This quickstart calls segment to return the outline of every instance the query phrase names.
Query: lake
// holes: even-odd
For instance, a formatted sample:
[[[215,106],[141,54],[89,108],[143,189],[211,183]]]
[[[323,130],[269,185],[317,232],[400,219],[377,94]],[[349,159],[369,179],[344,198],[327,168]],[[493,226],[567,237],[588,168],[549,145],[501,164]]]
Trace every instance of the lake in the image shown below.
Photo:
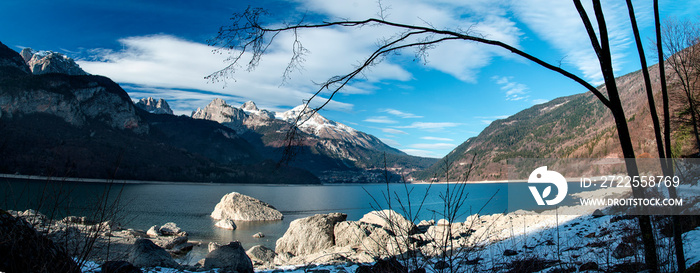
[[[151,226],[174,222],[190,234],[190,240],[204,241],[203,249],[196,250],[192,259],[196,262],[206,249],[206,242],[218,242],[224,244],[236,240],[240,241],[246,249],[259,244],[274,249],[276,240],[282,236],[293,220],[321,213],[339,212],[346,213],[349,220],[358,220],[365,214],[379,207],[389,208],[385,198],[387,191],[392,194],[392,207],[399,212],[401,207],[395,196],[399,196],[404,206],[408,207],[408,200],[412,201],[410,207],[414,214],[420,209],[417,220],[442,219],[444,203],[441,197],[448,190],[454,193],[456,184],[360,184],[324,185],[262,185],[179,183],[117,184],[96,183],[54,182],[8,179],[0,179],[0,205],[4,209],[20,210],[41,208],[42,213],[50,214],[49,208],[54,204],[60,204],[55,218],[59,219],[67,215],[90,216],[95,210],[97,201],[109,188],[110,204],[119,196],[119,222],[122,227],[146,230]],[[232,231],[214,228],[215,220],[208,217],[223,195],[235,191],[271,204],[283,213],[285,220],[264,222],[235,222],[238,228]],[[458,221],[462,221],[483,207],[482,214],[502,213],[507,209],[508,183],[485,183],[481,184],[467,184],[465,193],[468,197],[459,212]],[[266,235],[262,238],[252,238],[257,231]],[[42,196],[59,196],[60,198],[44,198],[41,204]],[[425,201],[419,206],[425,196]],[[410,198],[406,198],[408,191]]]

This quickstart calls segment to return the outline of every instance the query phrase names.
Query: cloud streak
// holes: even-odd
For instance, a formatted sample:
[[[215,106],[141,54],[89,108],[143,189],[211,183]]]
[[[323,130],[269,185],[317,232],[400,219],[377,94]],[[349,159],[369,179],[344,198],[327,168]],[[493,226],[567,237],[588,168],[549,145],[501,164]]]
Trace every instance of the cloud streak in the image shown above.
[[[397,123],[397,121],[393,120],[386,116],[372,116],[374,117],[369,117],[363,121],[373,123],[387,124],[390,124]]]
[[[428,131],[438,131],[443,130],[447,128],[456,127],[462,125],[462,123],[446,122],[413,122],[412,124],[404,126],[398,126],[395,128],[410,128]]]
[[[423,116],[419,116],[414,114],[401,111],[394,109],[386,109],[382,111],[401,118],[423,118]]]
[[[566,1],[528,0],[512,1],[512,7],[517,18],[523,22],[541,38],[546,41],[563,54],[562,63],[572,65],[582,72],[585,79],[596,84],[602,84],[603,80],[598,61],[579,15],[573,3]],[[614,70],[619,71],[624,64],[622,60],[628,52],[631,42],[631,33],[629,29],[630,24],[626,7],[622,1],[604,1],[603,9],[609,34],[613,60]],[[590,2],[585,2],[584,7],[591,17],[593,12]],[[593,26],[597,31],[598,27],[593,17]]]

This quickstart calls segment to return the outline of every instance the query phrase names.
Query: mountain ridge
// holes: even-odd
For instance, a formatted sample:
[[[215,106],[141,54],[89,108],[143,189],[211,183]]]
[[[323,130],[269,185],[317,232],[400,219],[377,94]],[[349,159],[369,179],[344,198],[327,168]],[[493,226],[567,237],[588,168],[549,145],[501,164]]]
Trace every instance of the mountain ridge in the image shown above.
[[[530,107],[507,118],[494,121],[478,135],[467,140],[450,152],[437,163],[424,171],[412,174],[418,180],[461,180],[473,161],[475,167],[469,177],[469,181],[500,180],[507,180],[506,160],[520,158],[618,158],[623,157],[614,121],[610,111],[590,92],[555,98],[548,102]],[[653,157],[658,156],[641,69],[616,78],[625,113],[632,136],[635,154]],[[674,155],[686,155],[696,149],[688,138],[689,128],[680,121],[683,110],[682,91],[676,86],[669,84],[670,107],[672,126],[672,138]],[[659,72],[658,65],[651,65],[649,69],[653,86],[655,101],[661,101]],[[664,118],[659,103],[657,105],[660,121]],[[676,77],[670,73],[667,78],[671,84]],[[606,95],[606,87],[602,85],[597,88]]]
[[[383,143],[377,138],[341,123],[330,120],[316,113],[306,110],[300,121],[305,121],[300,126],[295,148],[296,153],[290,163],[293,166],[310,170],[326,182],[337,181],[348,182],[362,180],[382,183],[386,180],[379,171],[384,168],[383,157],[387,158],[387,166],[393,173],[391,181],[400,181],[400,174],[407,170],[413,171],[427,167],[434,162],[434,159],[422,158],[408,155]],[[192,118],[212,120],[237,130],[242,137],[254,144],[263,155],[274,160],[281,160],[287,143],[285,141],[288,132],[305,107],[301,105],[280,113],[259,109],[253,101],[248,101],[237,107],[227,104],[224,100],[216,98],[205,107],[193,111]]]
[[[90,75],[72,75],[56,72],[35,74],[20,55],[0,42],[0,89],[0,128],[4,134],[0,144],[0,173],[82,178],[204,182],[247,183],[280,183],[280,178],[286,183],[300,183],[313,184],[321,182],[309,172],[291,167],[276,167],[274,163],[261,157],[250,143],[238,136],[235,130],[213,122],[169,115],[152,114],[135,106],[128,94],[117,84],[106,77]]]

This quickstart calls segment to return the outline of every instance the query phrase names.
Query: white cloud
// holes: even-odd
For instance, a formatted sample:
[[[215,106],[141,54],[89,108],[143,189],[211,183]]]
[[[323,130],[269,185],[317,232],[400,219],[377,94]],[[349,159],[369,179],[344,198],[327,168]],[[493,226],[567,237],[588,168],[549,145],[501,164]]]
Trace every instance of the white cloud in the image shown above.
[[[436,150],[451,150],[457,146],[456,144],[450,143],[420,143],[416,144],[412,144],[407,147],[412,148],[419,149]]]
[[[534,99],[531,101],[533,105],[542,104],[547,102],[550,100],[542,99]]]
[[[397,123],[397,121],[393,120],[386,116],[372,116],[374,117],[369,117],[363,121],[367,122],[376,123],[388,124]]]
[[[423,118],[423,116],[419,116],[414,114],[401,111],[394,109],[386,109],[381,112],[385,112],[402,118]]]
[[[402,146],[399,142],[393,139],[384,138],[380,138],[381,141],[388,145],[392,147],[398,147]]]
[[[409,134],[405,132],[397,129],[389,128],[382,128],[381,130],[385,133],[397,135],[406,135]]]
[[[500,89],[504,91],[506,96],[506,100],[511,101],[516,101],[526,99],[530,96],[526,95],[529,88],[524,84],[512,81],[513,77],[497,76],[492,76],[491,79],[496,83],[501,86]]]
[[[592,48],[591,44],[580,17],[573,3],[569,1],[527,0],[513,0],[512,5],[515,15],[541,38],[549,43],[563,54],[562,63],[573,65],[583,73],[584,78],[596,84],[601,84],[603,81],[598,60]],[[620,70],[623,64],[622,59],[628,53],[631,42],[631,34],[628,13],[623,1],[604,1],[603,8],[611,44],[613,58],[614,70]],[[584,5],[596,31],[598,28],[590,2],[584,1]]]
[[[421,130],[432,131],[438,131],[446,129],[444,128],[456,127],[462,125],[461,123],[445,122],[414,122],[410,125],[404,126],[398,126],[395,128],[413,128]]]
[[[432,151],[417,149],[402,149],[400,150],[410,155],[423,157],[436,158],[440,158],[441,156],[436,153],[437,152]]]
[[[157,35],[123,38],[118,41],[123,45],[123,50],[91,49],[86,52],[94,54],[77,62],[89,73],[107,76],[119,83],[161,90],[175,89],[210,92],[225,97],[236,97],[254,101],[264,109],[286,109],[300,104],[319,88],[315,82],[324,81],[334,75],[347,72],[357,60],[367,55],[367,48],[372,45],[353,42],[359,38],[339,30],[328,29],[305,33],[308,47],[314,54],[309,55],[302,74],[296,73],[285,85],[281,85],[283,72],[291,55],[289,36],[281,35],[254,71],[248,72],[242,69],[235,74],[233,81],[213,83],[203,78],[224,67],[226,54],[212,54],[213,47],[167,35]],[[370,93],[373,87],[366,82],[382,80],[408,80],[412,76],[401,67],[387,62],[374,67],[373,72],[367,79],[356,81],[357,85],[350,85],[345,92],[357,94]],[[350,111],[353,105],[333,100],[326,109]],[[323,96],[314,102],[322,102]],[[335,62],[327,62],[331,57]],[[352,43],[357,46],[344,46]]]
[[[504,119],[510,117],[507,115],[499,115],[495,116],[476,116],[473,118],[480,119],[482,123],[488,125],[492,123],[494,121],[498,119]]]
[[[470,34],[503,41],[517,47],[519,43],[519,38],[522,34],[514,22],[506,14],[505,8],[508,4],[503,1],[442,1],[438,2],[423,0],[384,0],[381,5],[387,9],[385,15],[389,21],[420,26],[424,26],[461,32],[468,30]],[[449,74],[460,80],[467,82],[476,82],[478,71],[489,64],[495,56],[503,56],[506,52],[500,48],[464,41],[449,41],[438,44],[427,52],[428,56],[427,67]],[[377,0],[338,1],[313,0],[300,0],[303,9],[327,16],[331,20],[347,19],[352,20],[363,20],[369,18],[378,18],[380,9]],[[367,36],[365,39],[375,42],[396,34],[396,29],[375,26],[358,29]],[[414,52],[406,52],[409,59],[414,59]],[[414,42],[427,37],[419,36]]]
[[[443,141],[449,142],[450,141],[454,141],[453,139],[447,138],[437,137],[433,137],[427,136],[429,137],[421,137],[420,139],[428,140]]]

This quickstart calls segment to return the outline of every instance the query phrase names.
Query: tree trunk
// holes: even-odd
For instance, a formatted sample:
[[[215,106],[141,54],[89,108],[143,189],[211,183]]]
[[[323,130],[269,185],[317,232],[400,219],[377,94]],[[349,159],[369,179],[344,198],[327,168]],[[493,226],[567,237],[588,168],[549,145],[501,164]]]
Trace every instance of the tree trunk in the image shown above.
[[[673,156],[671,148],[671,138],[669,100],[666,79],[665,67],[662,38],[661,33],[661,25],[659,15],[659,11],[658,0],[653,1],[654,10],[657,53],[659,57],[659,65],[660,80],[663,104],[664,118],[664,139],[666,163],[661,165],[666,167],[663,170],[664,176],[670,177],[674,175],[674,170],[672,164],[672,160]],[[685,258],[684,254],[680,216],[676,215],[671,215],[674,246],[678,272],[683,273],[686,269]],[[677,198],[676,187],[668,187],[669,195],[670,198]]]
[[[624,112],[615,80],[608,36],[606,24],[599,0],[593,0],[593,6],[598,24],[600,36],[600,48],[599,61],[608,94],[609,103],[609,107],[614,117],[623,154],[625,158],[627,171],[628,175],[632,177],[639,175],[638,167],[636,161],[632,142]],[[641,211],[637,213],[644,250],[645,261],[648,269],[652,272],[658,272],[659,267],[656,251],[656,246],[650,216]],[[644,198],[644,188],[633,187],[632,190],[634,198]]]

